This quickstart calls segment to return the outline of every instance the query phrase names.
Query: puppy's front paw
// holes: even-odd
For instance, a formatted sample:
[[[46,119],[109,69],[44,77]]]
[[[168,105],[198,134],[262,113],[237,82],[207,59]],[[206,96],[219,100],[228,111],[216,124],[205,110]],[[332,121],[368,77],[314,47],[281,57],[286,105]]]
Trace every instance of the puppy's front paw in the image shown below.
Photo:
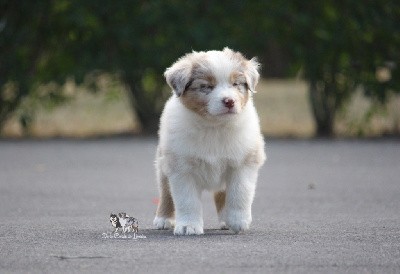
[[[227,220],[226,224],[227,222],[228,227],[234,231],[236,233],[237,233],[248,230],[250,226],[251,222],[251,215],[249,214],[244,213],[246,212],[234,211],[236,212],[232,212],[228,213]]]
[[[175,227],[174,231],[174,235],[199,235],[204,234],[203,227],[200,225],[195,225],[191,224],[185,225],[177,224]]]
[[[174,227],[175,220],[174,222],[174,220],[170,218],[160,217],[156,216],[153,221],[153,225],[157,228],[155,229],[169,229]]]

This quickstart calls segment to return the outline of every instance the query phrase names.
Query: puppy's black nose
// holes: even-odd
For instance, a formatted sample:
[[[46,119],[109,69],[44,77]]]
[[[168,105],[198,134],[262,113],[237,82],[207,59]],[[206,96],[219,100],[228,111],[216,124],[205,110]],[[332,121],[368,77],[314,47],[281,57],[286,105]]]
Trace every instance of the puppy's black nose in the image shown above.
[[[234,107],[235,101],[233,99],[229,98],[225,98],[224,100],[223,98],[223,102],[225,106],[226,107],[230,109]]]

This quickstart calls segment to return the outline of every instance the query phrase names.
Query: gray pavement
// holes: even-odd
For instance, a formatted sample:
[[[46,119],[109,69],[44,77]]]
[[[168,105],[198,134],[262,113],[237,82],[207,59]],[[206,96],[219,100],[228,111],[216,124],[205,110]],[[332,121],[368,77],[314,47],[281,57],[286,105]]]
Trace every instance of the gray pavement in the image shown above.
[[[267,140],[268,160],[261,171],[253,211],[253,224],[249,231],[239,235],[217,229],[217,220],[210,194],[204,193],[205,236],[175,237],[171,231],[154,231],[151,225],[156,206],[154,199],[157,195],[153,167],[156,139],[119,138],[115,139],[81,140],[14,141],[0,140],[0,273],[7,273],[393,273],[400,273],[400,140],[360,141],[339,141],[317,140],[308,141],[282,140]],[[112,230],[108,220],[109,213],[123,211],[138,218],[140,223],[140,234],[147,237],[138,239],[106,239],[103,234]]]

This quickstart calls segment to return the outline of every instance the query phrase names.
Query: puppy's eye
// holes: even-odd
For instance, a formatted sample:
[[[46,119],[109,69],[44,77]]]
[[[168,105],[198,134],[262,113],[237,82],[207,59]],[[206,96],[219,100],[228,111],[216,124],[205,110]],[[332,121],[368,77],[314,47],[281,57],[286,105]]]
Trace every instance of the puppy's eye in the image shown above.
[[[248,91],[248,88],[247,83],[243,82],[236,82],[231,85],[238,90],[240,92],[244,94]]]
[[[200,87],[200,89],[207,90],[211,90],[215,87],[214,86],[207,84],[201,84]]]
[[[240,82],[237,82],[233,83],[233,86],[236,87],[241,87],[247,85],[244,83]]]

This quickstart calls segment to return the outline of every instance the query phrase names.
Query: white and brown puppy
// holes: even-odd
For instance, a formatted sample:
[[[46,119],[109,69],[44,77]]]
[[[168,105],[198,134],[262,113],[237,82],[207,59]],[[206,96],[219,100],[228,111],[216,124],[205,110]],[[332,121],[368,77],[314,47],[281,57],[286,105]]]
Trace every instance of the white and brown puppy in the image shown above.
[[[193,52],[184,56],[165,71],[166,82],[175,92],[166,104],[161,119],[159,134],[159,143],[156,159],[157,176],[160,188],[160,199],[154,223],[159,230],[174,227],[174,235],[203,234],[203,225],[201,195],[203,190],[213,191],[221,228],[229,228],[236,232],[247,230],[252,220],[251,207],[255,191],[259,168],[265,162],[264,143],[260,130],[259,121],[252,99],[252,94],[259,79],[258,64],[255,59],[248,60],[241,54],[226,48],[222,51]]]

